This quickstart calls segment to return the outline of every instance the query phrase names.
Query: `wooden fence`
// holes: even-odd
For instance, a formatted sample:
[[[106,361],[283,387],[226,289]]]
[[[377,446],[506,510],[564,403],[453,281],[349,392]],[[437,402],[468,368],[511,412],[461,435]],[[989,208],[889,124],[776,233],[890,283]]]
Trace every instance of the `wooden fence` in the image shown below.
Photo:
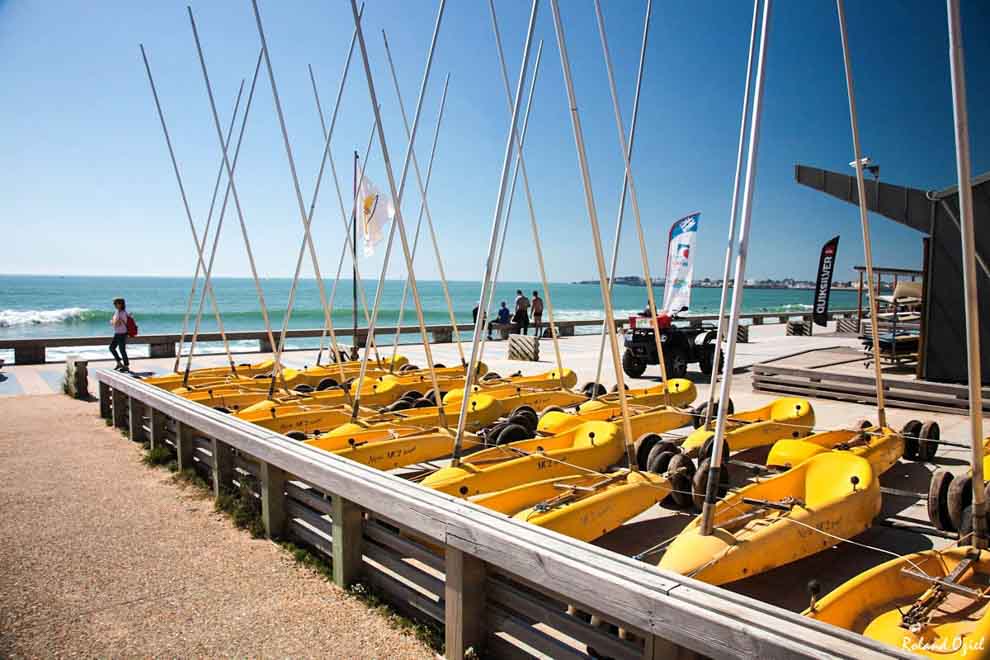
[[[135,440],[174,448],[180,469],[192,468],[213,483],[214,493],[236,486],[258,498],[265,531],[272,537],[292,539],[327,557],[337,585],[367,584],[401,613],[443,627],[447,658],[462,658],[478,652],[487,657],[522,657],[587,658],[592,653],[617,659],[711,657],[781,658],[786,657],[907,657],[892,648],[717,587],[661,571],[641,562],[513,519],[400,478],[299,443],[236,418],[186,400],[127,375],[102,369],[94,371],[99,385],[101,415]]]
[[[97,346],[106,344],[109,338],[97,336],[77,336],[73,337],[52,337],[0,339],[0,350],[13,350],[15,364],[40,364],[46,362],[46,349],[82,346]],[[128,345],[149,345],[149,358],[175,357],[179,333],[141,335],[128,339]],[[792,319],[803,319],[811,322],[811,313],[775,313],[744,314],[741,318],[756,326],[768,323],[784,323]],[[470,324],[452,325],[427,325],[427,330],[433,343],[449,343],[453,341],[453,332],[471,332],[474,326]],[[257,352],[272,352],[267,333],[263,330],[231,331],[225,333],[229,341],[258,341]],[[578,327],[600,327],[604,319],[555,321],[560,336],[574,336]],[[394,334],[419,334],[419,326],[377,327],[376,335],[384,336]],[[320,328],[305,329],[289,329],[287,334],[288,339],[319,338],[325,332]],[[718,315],[700,315],[678,319],[678,324],[696,326],[718,319]],[[217,331],[198,334],[198,342],[218,342],[223,338]],[[367,328],[357,328],[356,344],[363,347],[367,339]],[[335,334],[340,338],[356,336],[352,328],[335,328]],[[854,314],[854,310],[829,312],[829,319],[847,317]],[[616,319],[616,325],[619,329],[628,323],[628,319]]]

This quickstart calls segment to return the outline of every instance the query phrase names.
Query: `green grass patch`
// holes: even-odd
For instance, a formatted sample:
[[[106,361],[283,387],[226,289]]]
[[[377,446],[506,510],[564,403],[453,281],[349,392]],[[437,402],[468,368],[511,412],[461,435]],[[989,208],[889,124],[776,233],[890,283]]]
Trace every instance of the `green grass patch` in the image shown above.
[[[364,605],[384,618],[394,628],[410,633],[437,653],[442,655],[444,648],[444,633],[438,626],[411,619],[401,614],[383,600],[382,596],[368,584],[359,582],[349,588],[346,592],[361,601]],[[333,573],[331,564],[324,555],[289,541],[280,541],[279,544],[283,550],[290,554],[296,562],[314,571],[329,582],[333,582]]]
[[[150,447],[150,443],[145,443],[145,452],[142,458],[142,462],[146,465],[153,467],[167,466],[172,463],[175,463],[177,469],[177,463],[173,451],[166,445],[157,445],[153,448]]]
[[[255,497],[248,478],[242,476],[239,488],[224,488],[215,503],[216,511],[228,514],[237,527],[248,531],[255,538],[262,538],[267,535],[262,521],[260,500]]]
[[[179,471],[177,461],[175,468],[176,468],[173,480],[176,484],[184,488],[194,488],[203,491],[204,496],[208,492],[212,493],[212,486],[204,479],[192,467]]]

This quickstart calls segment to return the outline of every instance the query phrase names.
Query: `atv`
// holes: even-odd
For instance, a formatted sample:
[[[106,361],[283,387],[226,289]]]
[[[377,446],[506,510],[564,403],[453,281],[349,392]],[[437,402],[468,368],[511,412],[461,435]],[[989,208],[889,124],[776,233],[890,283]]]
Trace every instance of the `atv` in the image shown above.
[[[683,328],[674,325],[673,321],[677,318],[661,312],[657,317],[666,365],[667,378],[684,378],[690,364],[697,363],[702,373],[708,375],[712,372],[715,351],[716,325],[709,323]],[[650,315],[647,310],[637,318],[646,318],[646,327],[640,327],[636,324],[624,331],[624,343],[625,349],[622,360],[623,371],[631,378],[641,377],[649,365],[659,365],[659,358]],[[723,355],[720,351],[720,368],[724,361]]]

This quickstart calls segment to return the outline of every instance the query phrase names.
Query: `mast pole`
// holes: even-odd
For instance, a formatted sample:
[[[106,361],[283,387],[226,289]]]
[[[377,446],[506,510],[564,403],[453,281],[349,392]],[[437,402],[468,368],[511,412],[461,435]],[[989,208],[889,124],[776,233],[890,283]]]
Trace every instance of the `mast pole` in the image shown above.
[[[878,307],[876,298],[878,291],[874,289],[874,278],[872,249],[863,170],[863,160],[860,145],[855,97],[843,0],[836,0],[846,82],[854,156],[861,226],[863,239],[869,292],[868,300],[870,308],[873,359],[876,387],[878,423],[880,427],[886,427],[885,399],[882,370],[879,355]]]
[[[756,71],[753,113],[751,118],[747,161],[740,222],[740,236],[736,260],[733,291],[725,357],[726,367],[721,383],[715,430],[713,453],[709,470],[700,533],[704,536],[711,535],[713,518],[725,445],[724,441],[732,378],[732,366],[734,362],[742,297],[749,243],[753,193],[759,144],[769,24],[772,0],[764,0],[760,44],[760,52]]]
[[[357,239],[357,213],[358,181],[357,176],[359,155],[356,148],[353,153],[352,172],[352,189],[353,213],[351,249],[352,263],[352,324],[353,338],[351,354],[351,360],[357,360],[358,356],[357,311],[357,282],[358,278],[357,267],[357,253],[356,249]],[[366,340],[366,351],[368,340],[369,336]]]
[[[759,0],[754,0],[753,13],[748,56],[747,61],[744,91],[731,204],[728,233],[723,270],[719,310],[710,386],[703,427],[711,422],[714,405],[714,398],[720,372],[720,358],[722,350],[721,346],[724,339],[725,312],[728,301],[728,284],[732,259],[736,238],[740,181],[741,177],[745,144],[745,130],[747,117],[749,113],[750,89],[752,82],[752,70],[757,34],[759,11]]]
[[[972,507],[973,545],[979,549],[987,549],[986,501],[983,470],[982,373],[980,342],[978,284],[975,259],[976,243],[974,224],[971,172],[963,40],[959,4],[958,0],[947,0],[950,62],[956,155],[965,305],[970,426],[972,453]]]
[[[609,294],[604,256],[601,243],[601,238],[586,153],[584,140],[573,83],[569,59],[557,0],[551,0],[551,5],[555,30],[566,89],[569,110],[582,179],[585,201],[590,222],[604,310],[608,319],[614,319],[613,305]],[[623,430],[629,466],[635,470],[636,463],[634,454],[632,432],[623,372],[621,368],[618,338],[614,323],[607,323],[614,368],[616,372]]]

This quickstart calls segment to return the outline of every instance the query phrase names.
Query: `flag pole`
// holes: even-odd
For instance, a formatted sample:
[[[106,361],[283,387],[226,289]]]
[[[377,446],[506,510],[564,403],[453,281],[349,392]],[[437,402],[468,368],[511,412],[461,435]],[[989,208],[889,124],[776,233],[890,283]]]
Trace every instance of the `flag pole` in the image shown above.
[[[740,235],[735,268],[731,310],[728,325],[725,372],[721,384],[718,404],[713,448],[702,515],[700,534],[704,536],[711,535],[715,508],[725,445],[724,441],[737,339],[738,329],[749,244],[752,201],[759,142],[769,25],[772,0],[764,0],[764,6],[760,39],[760,52],[756,70],[753,112],[750,121],[748,152],[739,230]]]

